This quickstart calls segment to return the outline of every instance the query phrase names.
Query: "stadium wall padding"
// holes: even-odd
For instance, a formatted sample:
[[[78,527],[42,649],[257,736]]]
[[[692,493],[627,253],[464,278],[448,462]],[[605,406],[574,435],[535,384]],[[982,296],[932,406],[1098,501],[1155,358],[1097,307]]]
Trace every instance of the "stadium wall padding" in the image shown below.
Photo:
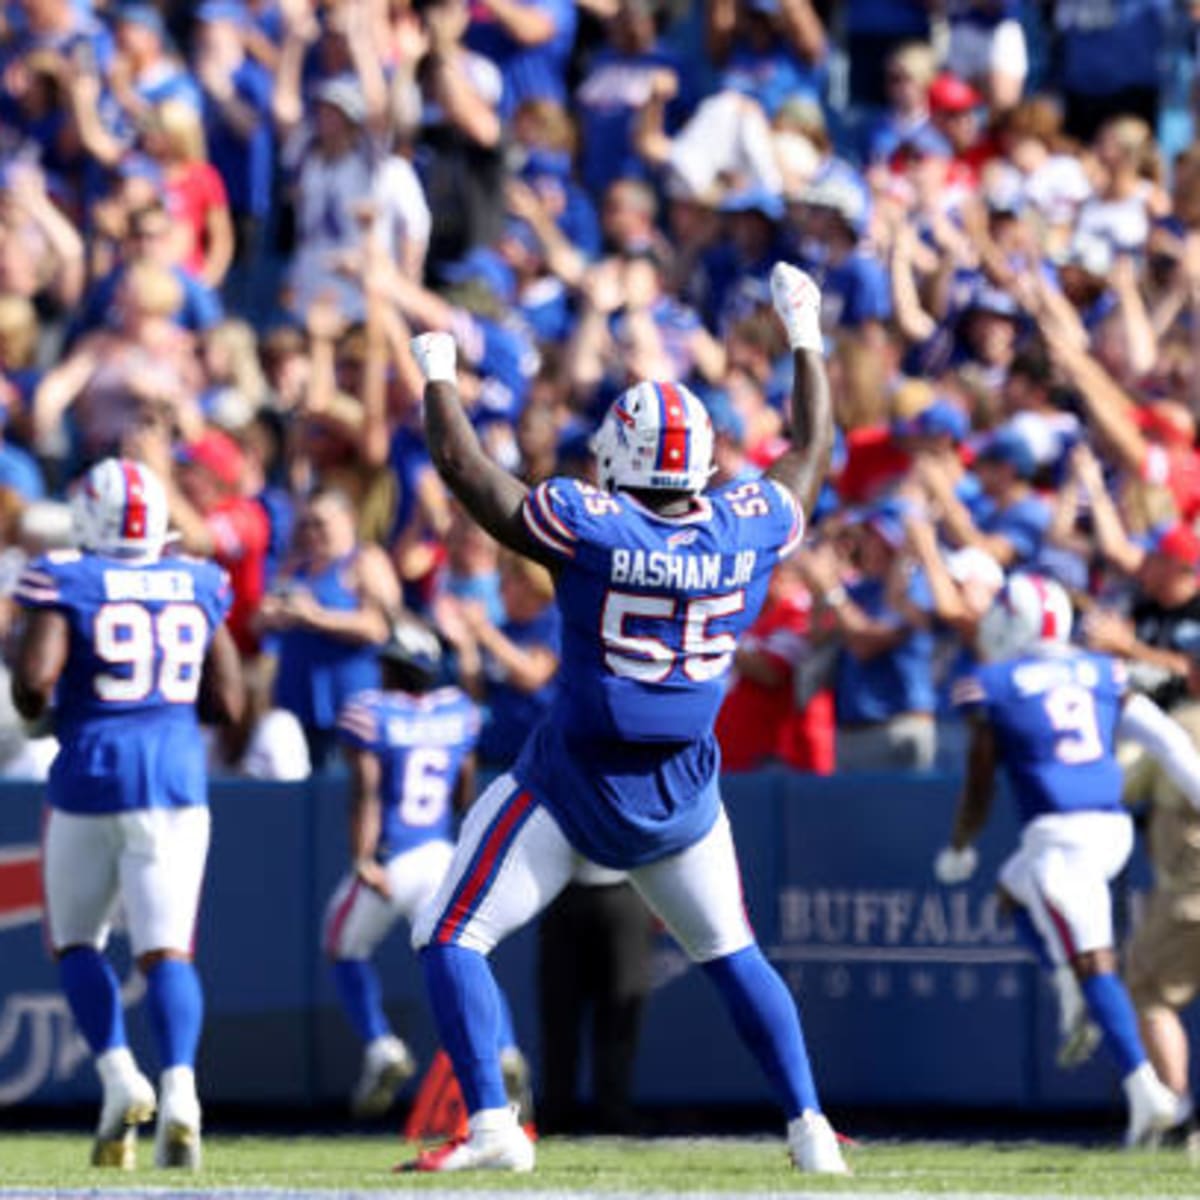
[[[1055,1011],[1048,987],[995,904],[991,881],[1017,834],[1009,806],[1000,802],[981,844],[982,867],[970,885],[947,890],[934,881],[930,863],[948,835],[958,780],[944,775],[860,775],[823,779],[777,771],[726,777],[724,790],[741,856],[747,906],[761,941],[800,1004],[819,1081],[828,1104],[865,1106],[910,1104],[1063,1110],[1111,1107],[1119,1095],[1116,1074],[1102,1055],[1070,1074],[1054,1066]],[[197,957],[207,990],[207,1018],[200,1063],[201,1090],[207,1101],[301,1108],[338,1101],[347,1095],[359,1067],[359,1051],[338,1009],[320,946],[323,906],[346,862],[345,777],[333,776],[305,785],[214,782],[212,848],[197,937]],[[36,869],[42,810],[38,786],[0,784],[0,1105],[74,1103],[97,1096],[95,1076],[73,1027],[44,946]],[[656,941],[654,977],[636,1076],[636,1100],[648,1104],[718,1105],[768,1101],[767,1087],[729,1027],[713,991],[664,931]],[[398,927],[379,954],[389,1012],[425,1063],[435,1041],[407,931]],[[527,929],[498,950],[495,963],[514,1010],[519,1036],[536,1067],[536,935]],[[153,1051],[140,999],[143,990],[119,927],[111,944],[124,986],[134,1051],[152,1068]],[[1127,928],[1148,883],[1140,857],[1116,886],[1120,925]]]

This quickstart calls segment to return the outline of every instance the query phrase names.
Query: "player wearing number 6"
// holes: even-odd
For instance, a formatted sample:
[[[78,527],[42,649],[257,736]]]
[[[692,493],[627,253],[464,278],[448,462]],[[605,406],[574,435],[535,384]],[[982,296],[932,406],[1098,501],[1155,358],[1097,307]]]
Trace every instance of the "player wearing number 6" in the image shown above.
[[[431,630],[412,619],[397,623],[388,641],[379,650],[383,690],[360,693],[350,699],[338,717],[337,731],[351,775],[350,840],[352,867],[335,890],[326,911],[324,940],[342,1006],[365,1048],[361,1075],[351,1103],[359,1116],[379,1115],[390,1106],[397,1088],[415,1072],[416,1064],[406,1045],[392,1032],[383,1009],[380,982],[369,958],[398,919],[411,919],[439,885],[451,860],[454,810],[465,808],[474,794],[474,750],[480,731],[480,715],[474,703],[457,687],[437,688],[442,658],[439,642]]]
[[[956,700],[973,723],[966,778],[950,845],[938,855],[934,871],[943,884],[963,883],[977,863],[972,843],[987,821],[997,760],[1004,768],[1024,825],[1019,847],[1000,868],[999,889],[1016,907],[1017,925],[1046,965],[1073,970],[1089,1011],[1121,1071],[1129,1113],[1126,1141],[1129,1146],[1147,1145],[1186,1116],[1177,1097],[1159,1081],[1143,1048],[1132,1003],[1117,973],[1109,883],[1125,865],[1133,845],[1132,821],[1121,806],[1122,773],[1115,756],[1116,739],[1127,738],[1143,745],[1193,804],[1200,805],[1200,759],[1186,733],[1146,697],[1126,694],[1124,665],[1106,656],[1082,651],[1068,644],[1072,621],[1071,603],[1058,583],[1031,575],[1015,575],[1004,585],[980,625],[979,650],[988,664],[956,686]]]
[[[95,1057],[104,1095],[93,1154],[95,1166],[134,1166],[136,1126],[159,1112],[156,1161],[160,1166],[199,1166],[200,1112],[193,1065],[202,1022],[202,992],[190,955],[209,837],[205,753],[196,719],[237,720],[244,697],[237,651],[223,623],[230,601],[225,572],[210,562],[161,556],[167,536],[167,503],[162,484],[144,465],[110,458],[94,466],[76,487],[71,505],[81,551],[53,553],[27,567],[15,596],[27,611],[16,652],[12,698],[23,717],[34,720],[50,710],[60,747],[49,776],[43,858],[48,930],[62,985],[79,1029]],[[159,1094],[141,1073],[127,1048],[118,981],[103,953],[118,900],[123,905],[134,955],[146,982],[146,1005],[162,1068]]]
[[[792,1160],[805,1171],[845,1172],[836,1138],[820,1110],[794,1001],[759,949],[745,914],[734,847],[718,791],[719,754],[712,730],[738,636],[758,614],[774,565],[796,545],[826,470],[833,430],[819,323],[820,293],[804,273],[780,263],[772,274],[773,298],[795,354],[790,448],[761,480],[709,493],[713,430],[701,402],[679,383],[640,383],[616,399],[593,442],[602,490],[556,477],[531,490],[496,466],[481,448],[457,395],[454,342],[447,334],[422,334],[413,347],[426,379],[424,420],[436,468],[473,517],[503,544],[552,568],[563,626],[559,697],[527,742],[511,773],[499,778],[469,812],[445,882],[417,919],[415,933],[435,1014],[470,1112],[470,1137],[417,1159],[419,1170],[531,1169],[535,1152],[508,1109],[494,1054],[498,994],[486,957],[499,941],[539,913],[572,878],[581,859],[622,870],[712,981],[785,1106]]]

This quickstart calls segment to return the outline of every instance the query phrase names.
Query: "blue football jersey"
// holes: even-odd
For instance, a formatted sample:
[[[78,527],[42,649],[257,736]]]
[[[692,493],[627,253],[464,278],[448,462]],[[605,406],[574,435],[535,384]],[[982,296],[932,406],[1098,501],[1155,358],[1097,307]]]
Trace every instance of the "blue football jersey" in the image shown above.
[[[446,687],[419,697],[401,692],[365,691],[351,697],[339,715],[337,729],[342,741],[378,756],[381,769],[381,830],[377,855],[383,861],[431,840],[451,840],[453,836],[452,796],[464,762],[477,744],[481,722],[478,707],[457,687]]]
[[[14,595],[25,608],[58,610],[67,620],[70,634],[68,658],[54,695],[54,725],[61,746],[48,778],[48,802],[64,811],[91,814],[206,803],[205,753],[195,710],[203,664],[211,638],[229,610],[230,590],[225,572],[214,563],[178,556],[135,565],[117,558],[67,551],[52,553],[28,565]]]
[[[802,537],[803,518],[791,494],[770,479],[743,481],[695,499],[689,513],[672,517],[658,516],[626,493],[610,494],[573,479],[553,478],[533,489],[524,501],[523,518],[529,531],[560,564],[555,597],[563,620],[558,698],[519,759],[515,774],[547,804],[579,851],[609,866],[628,867],[681,849],[705,833],[716,816],[719,758],[712,732],[739,635],[752,623],[762,605],[771,571]]]
[[[1123,664],[1107,656],[1069,649],[1054,653],[1038,653],[984,666],[955,685],[955,702],[964,711],[981,711],[990,722],[996,737],[998,755],[1023,820],[1028,821],[1045,814],[1090,810],[1121,810],[1122,773],[1115,756],[1116,733],[1127,678]]]

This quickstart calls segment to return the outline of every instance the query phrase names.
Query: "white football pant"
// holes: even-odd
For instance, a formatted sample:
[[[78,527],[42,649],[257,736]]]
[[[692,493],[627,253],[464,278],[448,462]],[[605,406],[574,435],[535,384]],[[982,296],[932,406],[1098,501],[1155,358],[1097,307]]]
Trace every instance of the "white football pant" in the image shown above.
[[[1020,848],[1001,866],[999,883],[1028,910],[1055,965],[1064,965],[1077,955],[1114,946],[1112,907],[1109,882],[1122,870],[1133,849],[1132,819],[1123,812],[1089,812],[1050,814],[1032,820],[1023,831]]]
[[[505,937],[539,914],[588,861],[575,851],[550,813],[525,790],[519,789],[511,773],[499,777],[468,811],[449,871],[433,899],[417,916],[412,941],[417,950],[431,942],[460,945],[487,954]],[[728,820],[723,809],[710,832],[679,854],[628,871],[628,879],[694,962],[704,962],[727,956],[755,942],[744,907],[739,870]]]
[[[391,858],[385,866],[391,893],[389,900],[364,884],[352,871],[343,877],[327,905],[324,924],[323,943],[326,954],[333,959],[367,960],[399,918],[412,920],[433,895],[445,876],[453,854],[453,845],[447,840],[433,840]]]
[[[191,954],[210,835],[210,811],[205,805],[171,809],[158,808],[103,815],[81,815],[50,809],[45,831],[43,866],[49,934],[54,951],[82,944],[104,949],[118,902],[122,901],[134,956],[162,949]]]

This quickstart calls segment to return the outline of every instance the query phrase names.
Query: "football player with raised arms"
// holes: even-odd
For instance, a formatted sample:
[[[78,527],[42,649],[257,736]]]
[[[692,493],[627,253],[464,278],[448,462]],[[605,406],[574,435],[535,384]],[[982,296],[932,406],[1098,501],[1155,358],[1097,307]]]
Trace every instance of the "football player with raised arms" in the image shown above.
[[[370,957],[399,918],[411,921],[443,880],[452,856],[455,813],[464,811],[475,797],[475,752],[482,721],[476,704],[457,686],[441,686],[443,658],[440,642],[428,625],[406,616],[394,623],[388,640],[379,649],[382,688],[352,696],[338,716],[337,733],[351,777],[349,827],[351,865],[326,906],[324,940],[341,1006],[364,1046],[362,1069],[350,1103],[355,1116],[379,1116],[390,1107],[398,1088],[415,1072],[417,1064],[407,1045],[393,1032],[384,1010],[380,980]],[[509,1092],[514,1094],[527,1075],[527,1064],[516,1043],[508,1004],[503,997],[497,1049]]]
[[[92,1160],[97,1166],[134,1166],[137,1126],[159,1113],[155,1156],[158,1166],[198,1167],[201,1115],[193,1067],[204,1013],[201,986],[192,961],[192,943],[209,838],[205,752],[197,718],[236,721],[245,701],[237,651],[223,622],[231,599],[225,573],[213,563],[162,555],[168,536],[167,500],[161,483],[144,464],[112,458],[94,465],[75,487],[71,505],[80,550],[52,553],[29,564],[19,582],[15,597],[26,611],[13,662],[13,699],[23,717],[33,720],[49,713],[61,748],[49,772],[43,858],[48,934],[68,1005],[94,1057],[104,1092]],[[162,1070],[158,1093],[136,1064],[127,1045],[118,980],[104,952],[118,900],[124,908],[133,954],[146,982],[146,1007]]]
[[[1185,731],[1146,697],[1126,692],[1125,668],[1118,660],[1069,645],[1073,613],[1066,592],[1053,580],[1018,574],[1009,579],[980,623],[979,650],[986,664],[956,685],[955,700],[972,724],[967,771],[950,843],[934,860],[938,880],[951,886],[969,879],[978,864],[974,843],[990,812],[997,764],[1003,767],[1023,825],[1020,845],[1000,868],[999,885],[1044,961],[1073,970],[1089,1011],[1120,1071],[1128,1108],[1127,1145],[1146,1145],[1187,1117],[1179,1099],[1159,1080],[1145,1052],[1132,1002],[1117,972],[1110,883],[1127,862],[1133,846],[1132,821],[1122,806],[1123,775],[1114,753],[1117,739],[1128,739],[1144,746],[1175,785],[1200,807],[1200,758]]]
[[[712,730],[737,639],[760,609],[773,566],[796,546],[828,465],[833,429],[819,322],[820,293],[808,276],[780,263],[771,277],[773,299],[795,356],[790,448],[762,478],[708,493],[713,431],[701,402],[680,383],[635,384],[615,401],[592,443],[602,488],[555,477],[531,490],[498,467],[482,449],[457,395],[455,342],[446,334],[421,334],[412,345],[425,377],[425,427],[435,467],[471,515],[501,543],[552,568],[563,625],[559,700],[531,735],[513,768],[494,783],[467,816],[447,877],[413,930],[441,1036],[462,1086],[469,1114],[469,1137],[418,1157],[417,1170],[532,1169],[535,1150],[507,1105],[495,1054],[498,993],[486,957],[500,940],[538,914],[571,879],[581,859],[622,870],[718,990],[740,1035],[763,1068],[786,1112],[791,1160],[802,1170],[843,1174],[846,1169],[834,1132],[821,1112],[795,1003],[758,946],[744,910],[735,849],[718,790],[719,754]]]

